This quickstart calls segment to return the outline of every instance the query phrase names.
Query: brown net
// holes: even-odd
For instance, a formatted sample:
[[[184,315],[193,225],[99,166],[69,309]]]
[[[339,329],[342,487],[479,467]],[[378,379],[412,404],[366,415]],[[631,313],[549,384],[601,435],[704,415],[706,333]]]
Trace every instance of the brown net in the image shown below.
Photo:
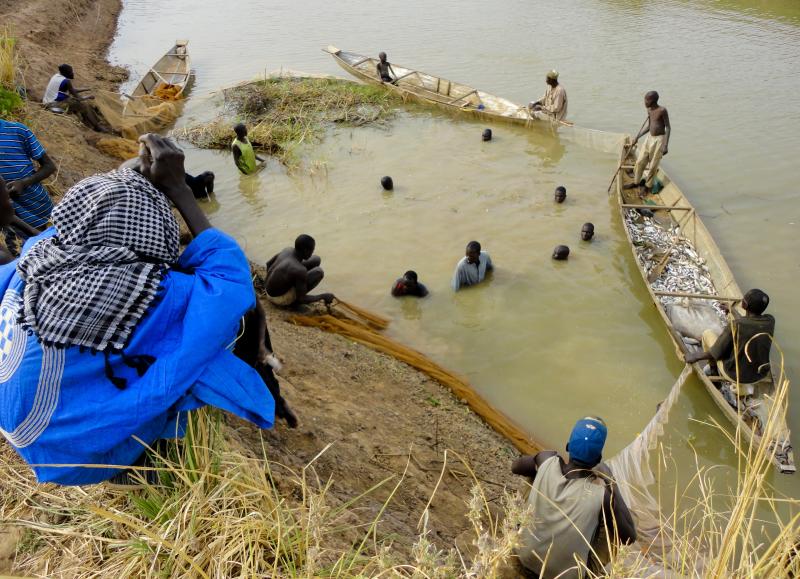
[[[177,85],[161,83],[152,93],[152,95],[164,101],[173,101],[180,100],[182,96],[183,87]]]
[[[139,148],[139,143],[133,140],[117,137],[107,137],[99,139],[95,144],[95,147],[102,152],[110,156],[123,160],[127,160],[138,156]]]
[[[359,321],[379,330],[383,330],[387,328],[389,324],[389,320],[379,315],[344,301],[338,299],[334,305],[345,311],[343,312],[350,317],[355,317],[357,322]]]
[[[182,101],[163,101],[158,98],[150,96],[138,97],[125,97],[115,93],[104,91],[95,91],[95,104],[111,127],[119,132],[126,139],[136,140],[141,135],[147,133],[160,132],[176,121],[182,109]]]
[[[524,430],[478,395],[466,381],[440,366],[423,354],[379,333],[369,324],[347,316],[348,312],[342,312],[333,310],[331,314],[315,316],[294,315],[289,320],[298,325],[318,328],[324,331],[340,335],[402,361],[450,389],[456,397],[462,400],[492,428],[508,440],[522,453],[533,454],[543,450],[541,446],[530,439]],[[360,318],[364,314],[387,321],[360,308],[355,308]]]

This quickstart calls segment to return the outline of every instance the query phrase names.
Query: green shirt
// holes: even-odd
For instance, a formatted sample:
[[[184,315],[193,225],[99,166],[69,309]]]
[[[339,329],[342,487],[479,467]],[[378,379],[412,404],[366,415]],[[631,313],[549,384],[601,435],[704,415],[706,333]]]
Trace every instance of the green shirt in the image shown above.
[[[236,161],[236,164],[239,170],[246,175],[254,173],[257,167],[256,162],[256,157],[251,143],[245,137],[245,141],[241,141],[237,138],[235,138],[232,143],[232,147],[234,146],[238,148],[241,154]]]

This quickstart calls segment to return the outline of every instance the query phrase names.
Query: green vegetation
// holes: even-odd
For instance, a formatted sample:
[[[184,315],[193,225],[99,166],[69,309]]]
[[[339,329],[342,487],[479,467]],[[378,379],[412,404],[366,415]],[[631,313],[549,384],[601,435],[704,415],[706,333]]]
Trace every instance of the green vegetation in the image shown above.
[[[223,90],[224,102],[223,114],[211,122],[186,128],[176,132],[176,136],[183,138],[202,148],[227,149],[233,138],[232,125],[240,121],[248,125],[250,140],[257,150],[275,156],[289,168],[298,168],[301,160],[301,147],[305,144],[319,142],[326,128],[334,124],[358,126],[383,122],[389,118],[400,100],[382,88],[338,79],[318,78],[272,77]]]

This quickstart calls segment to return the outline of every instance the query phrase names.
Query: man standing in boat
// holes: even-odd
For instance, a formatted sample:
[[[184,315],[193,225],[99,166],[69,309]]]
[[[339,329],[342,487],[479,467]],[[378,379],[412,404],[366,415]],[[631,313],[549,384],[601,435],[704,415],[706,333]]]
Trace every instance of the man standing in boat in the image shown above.
[[[649,91],[644,98],[645,106],[648,114],[648,118],[645,125],[636,137],[632,144],[636,144],[643,135],[648,134],[638,153],[634,171],[634,182],[625,187],[630,188],[643,187],[646,192],[651,191],[658,168],[662,157],[667,154],[671,128],[667,109],[658,104],[659,94],[655,91]],[[645,168],[647,171],[646,180],[644,176]]]
[[[248,134],[247,128],[243,123],[239,123],[233,128],[236,136],[231,145],[231,149],[236,166],[243,174],[248,175],[255,173],[266,161],[255,154],[253,147],[247,136]]]
[[[376,66],[378,75],[382,82],[386,82],[393,83],[397,76],[391,65],[387,60],[387,56],[385,52],[379,52],[379,61]]]
[[[547,73],[546,80],[547,88],[543,97],[538,101],[529,104],[529,108],[533,116],[542,120],[563,121],[567,115],[568,101],[566,92],[563,86],[559,84],[558,79],[559,74],[556,70],[552,70]]]

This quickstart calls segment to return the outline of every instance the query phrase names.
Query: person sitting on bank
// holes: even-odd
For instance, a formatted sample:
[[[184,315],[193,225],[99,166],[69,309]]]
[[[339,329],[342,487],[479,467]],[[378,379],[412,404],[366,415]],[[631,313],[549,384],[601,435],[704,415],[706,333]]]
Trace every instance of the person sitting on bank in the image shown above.
[[[427,296],[429,292],[425,285],[419,282],[417,273],[412,270],[408,270],[402,277],[397,279],[394,284],[391,291],[392,296],[397,297],[407,296],[422,297]]]
[[[240,172],[246,175],[250,175],[256,172],[265,162],[266,160],[256,155],[252,145],[248,138],[248,129],[242,122],[234,126],[235,137],[231,145],[231,149],[234,161]]]
[[[194,176],[187,173],[185,177],[185,181],[192,191],[195,198],[198,199],[208,199],[210,195],[214,193],[215,174],[211,171],[206,171]]]
[[[529,107],[534,117],[544,120],[562,121],[566,118],[568,106],[567,94],[564,88],[558,81],[559,73],[555,70],[550,70],[546,76],[546,82],[547,86],[546,91],[540,101],[530,102]]]
[[[485,280],[487,272],[493,270],[493,264],[490,255],[482,250],[479,242],[475,241],[471,241],[466,245],[465,257],[461,258],[456,267],[451,284],[452,290],[457,291],[464,287],[475,285]]]
[[[735,385],[739,384],[739,396],[749,395],[754,392],[754,384],[770,375],[770,354],[776,321],[772,315],[764,313],[769,303],[769,296],[760,289],[752,289],[745,294],[741,304],[746,316],[733,318],[719,336],[713,330],[706,330],[702,336],[703,351],[687,355],[684,360],[688,363],[693,363],[703,360],[708,360],[716,364],[716,370],[721,377]]]
[[[73,68],[68,64],[61,64],[58,68],[58,72],[52,76],[45,90],[42,103],[49,108],[62,108],[69,112],[76,114],[86,126],[96,131],[106,133],[111,131],[102,123],[99,115],[92,106],[84,101],[94,99],[94,95],[81,95],[91,89],[87,88],[77,88],[73,86],[74,74]]]
[[[655,91],[650,91],[643,97],[648,116],[646,123],[632,143],[636,144],[643,135],[648,134],[638,153],[634,168],[634,181],[624,188],[633,189],[638,187],[648,194],[652,189],[662,157],[667,155],[671,129],[668,112],[666,108],[658,104],[659,94]]]
[[[522,534],[516,553],[522,565],[542,578],[576,579],[586,575],[585,570],[589,558],[591,542],[599,525],[604,524],[607,536],[624,544],[633,543],[636,539],[636,530],[632,516],[614,481],[609,467],[601,461],[608,428],[600,418],[590,416],[577,421],[571,433],[567,448],[569,459],[567,463],[554,451],[544,451],[532,456],[523,456],[512,464],[512,473],[530,478],[532,486],[528,499],[532,515]]]
[[[324,272],[321,267],[321,258],[314,255],[315,247],[315,241],[310,235],[302,234],[296,238],[294,246],[286,248],[271,258],[266,265],[267,272],[266,291],[268,300],[275,305],[281,307],[288,307],[300,304],[308,304],[320,301],[330,304],[336,297],[331,293],[325,293],[313,295],[308,293],[318,286],[324,277]]]
[[[376,66],[378,76],[382,82],[386,82],[393,83],[397,76],[391,65],[387,60],[387,56],[385,52],[379,52],[379,61]]]
[[[15,450],[32,466],[38,481],[70,485],[93,484],[124,473],[118,466],[94,468],[98,465],[133,465],[157,439],[183,436],[188,411],[210,404],[235,414],[263,428],[273,427],[274,401],[258,372],[228,350],[237,335],[242,315],[256,307],[249,262],[234,239],[212,227],[185,184],[184,153],[170,141],[153,134],[139,139],[145,146],[140,158],[125,162],[119,170],[86,178],[71,188],[53,212],[53,227],[27,243],[19,260],[0,267],[1,315],[4,322],[2,370],[5,377],[0,393],[0,428]],[[180,255],[179,228],[170,201],[178,209],[194,239]]]
[[[0,119],[0,175],[6,182],[6,187],[11,199],[16,217],[32,228],[42,229],[48,224],[53,207],[52,201],[42,182],[56,171],[56,166],[31,130],[23,124]],[[14,225],[17,220],[13,219],[10,225]],[[38,168],[34,166],[34,161],[38,164]],[[39,232],[31,232],[35,235]]]

